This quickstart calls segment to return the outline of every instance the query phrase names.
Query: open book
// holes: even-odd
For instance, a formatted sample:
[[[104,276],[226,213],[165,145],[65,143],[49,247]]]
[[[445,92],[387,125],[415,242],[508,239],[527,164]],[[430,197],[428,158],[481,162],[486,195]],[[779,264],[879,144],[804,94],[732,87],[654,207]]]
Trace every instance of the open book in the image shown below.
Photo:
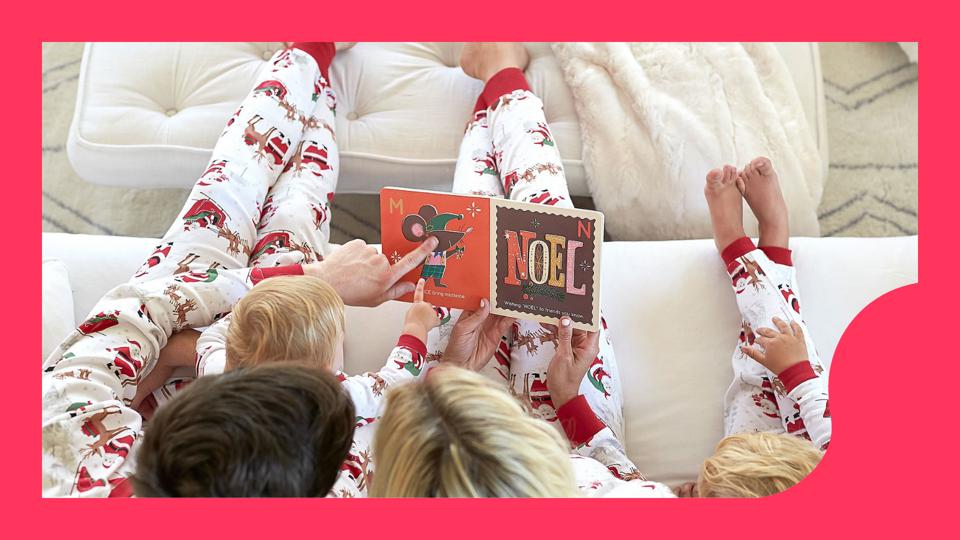
[[[546,204],[522,203],[504,199],[387,187],[380,192],[382,251],[393,264],[432,235],[439,239],[439,245],[423,264],[403,279],[414,283],[421,277],[426,278],[425,299],[436,306],[475,310],[483,298],[489,298],[492,313],[556,324],[561,315],[569,316],[575,328],[596,331],[599,327],[600,269],[603,232],[603,214],[595,211],[559,208]],[[400,299],[411,302],[412,294]]]

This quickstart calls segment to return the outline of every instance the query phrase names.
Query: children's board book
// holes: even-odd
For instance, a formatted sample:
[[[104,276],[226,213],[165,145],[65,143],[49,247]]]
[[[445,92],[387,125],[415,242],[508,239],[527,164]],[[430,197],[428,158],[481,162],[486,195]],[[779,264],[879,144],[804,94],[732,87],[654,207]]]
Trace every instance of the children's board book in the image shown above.
[[[559,208],[546,204],[524,203],[498,198],[386,187],[380,191],[382,249],[393,265],[432,235],[440,241],[436,250],[403,280],[415,283],[422,277],[426,280],[424,299],[436,306],[476,311],[482,298],[489,298],[492,313],[555,324],[563,314],[571,318],[574,328],[596,331],[601,323],[599,310],[603,214],[595,211]],[[412,301],[412,293],[400,299]]]

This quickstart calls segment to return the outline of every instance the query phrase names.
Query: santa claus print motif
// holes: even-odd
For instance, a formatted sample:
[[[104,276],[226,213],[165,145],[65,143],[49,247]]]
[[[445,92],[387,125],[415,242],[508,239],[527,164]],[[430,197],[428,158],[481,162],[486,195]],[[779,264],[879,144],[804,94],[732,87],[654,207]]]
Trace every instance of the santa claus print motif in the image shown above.
[[[228,162],[225,160],[214,160],[208,167],[201,176],[196,185],[207,187],[215,183],[219,183],[227,181],[229,178],[225,171]]]
[[[154,251],[137,271],[133,277],[137,278],[141,277],[148,273],[150,269],[154,268],[169,256],[173,243],[174,242],[167,242],[157,246]]]
[[[740,294],[745,290],[747,286],[752,286],[755,291],[759,291],[763,284],[760,278],[766,275],[759,264],[747,257],[741,257],[734,264],[737,264],[730,273],[732,284],[736,294]]]
[[[218,276],[218,270],[215,268],[211,268],[204,271],[199,271],[191,272],[177,276],[174,280],[183,283],[209,283],[214,281]]]
[[[497,162],[497,152],[489,152],[482,149],[477,149],[472,158],[475,164],[475,172],[480,175],[490,175],[497,176],[499,173]]]
[[[598,391],[602,393],[605,398],[609,398],[610,394],[603,381],[610,378],[609,374],[605,369],[604,364],[601,358],[597,356],[588,369],[587,377],[592,386]]]
[[[311,208],[313,215],[314,224],[317,230],[321,230],[322,224],[328,221],[330,217],[330,209],[334,196],[334,192],[327,192],[327,202],[320,206],[311,204]]]
[[[764,376],[761,386],[761,391],[753,394],[752,397],[754,403],[766,417],[780,419],[779,408],[776,401],[776,397],[773,391],[773,387],[769,379]]]
[[[412,359],[404,361],[398,360],[394,360],[394,362],[399,369],[404,369],[415,376],[419,376],[422,370],[424,361],[423,357],[416,353],[412,353]]]
[[[541,146],[555,146],[555,144],[549,129],[545,123],[541,122],[537,122],[535,125],[531,125],[527,130],[527,133],[533,135],[534,144]]]
[[[532,203],[539,204],[549,205],[553,206],[565,200],[565,197],[561,196],[555,196],[545,189],[537,193],[527,201]]]
[[[523,383],[524,400],[528,402],[533,410],[537,411],[546,406],[544,417],[548,417],[553,414],[554,406],[546,381],[545,374],[539,373],[525,373]]]
[[[278,101],[285,101],[288,91],[285,85],[277,80],[266,80],[253,89],[253,95],[264,95],[272,98]]]
[[[293,236],[291,232],[287,231],[276,231],[264,235],[255,245],[252,251],[251,260],[258,261],[261,256],[294,251],[300,251],[304,256],[304,262],[309,263],[317,259],[318,255],[306,244],[299,244],[293,240]]]
[[[128,345],[109,349],[108,351],[116,353],[113,361],[107,365],[121,381],[121,386],[124,387],[136,384],[139,379],[143,364],[140,355],[141,345],[137,342],[132,340],[128,340]]]
[[[778,287],[784,299],[797,314],[800,314],[800,306],[798,298],[790,286],[782,284],[778,286]]]
[[[226,225],[229,219],[228,215],[218,204],[208,197],[204,197],[195,201],[183,216],[184,231],[199,229],[209,229],[216,232],[217,236],[228,241],[227,251],[232,254],[237,254],[248,251],[248,247],[239,234],[229,229]]]
[[[284,168],[284,172],[293,171],[295,176],[300,176],[302,172],[306,170],[315,176],[321,176],[324,172],[332,169],[328,161],[328,150],[326,146],[314,141],[302,140],[298,145],[297,149],[292,158]]]

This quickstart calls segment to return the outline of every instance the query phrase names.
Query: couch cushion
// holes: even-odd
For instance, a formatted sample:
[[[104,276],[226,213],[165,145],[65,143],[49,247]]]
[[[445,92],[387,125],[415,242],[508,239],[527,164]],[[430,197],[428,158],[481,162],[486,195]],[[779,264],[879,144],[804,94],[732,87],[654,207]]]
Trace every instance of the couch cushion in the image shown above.
[[[71,288],[66,266],[62,261],[55,259],[43,259],[42,267],[42,359],[45,359],[76,326],[73,308],[73,293]]]
[[[72,166],[81,177],[95,183],[136,187],[190,187],[204,167],[224,123],[253,85],[258,72],[282,43],[89,43],[85,50],[75,112],[67,147]],[[342,163],[339,191],[347,193],[376,193],[384,184],[449,191],[460,139],[481,85],[457,68],[461,43],[413,43],[361,43],[337,56],[332,67],[332,83],[339,97],[337,127]],[[572,195],[589,195],[580,154],[580,134],[573,102],[548,43],[530,43],[531,62],[526,72],[534,91],[544,99],[546,117],[557,139]],[[796,83],[810,121],[823,136],[819,61],[814,43],[779,44]],[[821,137],[819,147],[825,153],[826,139]]]
[[[602,300],[623,381],[627,451],[648,477],[671,484],[694,479],[700,465],[722,435],[721,398],[731,379],[730,357],[737,340],[740,324],[734,296],[711,240],[659,242],[609,242],[604,245]],[[917,280],[917,237],[799,239],[792,240],[806,319],[825,364],[829,365],[841,335],[857,313],[881,294]],[[65,262],[74,284],[77,321],[84,317],[106,290],[130,277],[157,242],[149,239],[43,233],[43,257],[56,257]],[[346,369],[353,373],[379,369],[396,340],[407,304],[392,302],[378,308],[347,308]]]

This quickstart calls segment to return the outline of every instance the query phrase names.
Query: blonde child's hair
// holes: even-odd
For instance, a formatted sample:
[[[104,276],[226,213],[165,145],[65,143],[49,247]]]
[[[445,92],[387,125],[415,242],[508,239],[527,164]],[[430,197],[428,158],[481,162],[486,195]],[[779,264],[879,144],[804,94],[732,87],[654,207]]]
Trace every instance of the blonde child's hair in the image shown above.
[[[569,447],[558,431],[546,422],[529,416],[519,401],[481,375],[461,368],[442,366],[430,371],[424,379],[395,387],[387,394],[385,412],[378,423],[373,452],[377,465],[369,494],[376,497],[560,497],[577,495],[575,480],[569,458]]]
[[[803,480],[819,463],[823,454],[808,441],[795,436],[780,433],[750,432],[731,435],[721,440],[712,456],[703,463],[697,484],[698,495],[702,497],[763,497],[782,492]]]
[[[281,361],[296,361],[316,365],[322,369],[332,369],[338,346],[344,335],[344,305],[342,300],[330,285],[318,278],[310,276],[278,276],[263,281],[255,286],[234,308],[226,340],[227,367],[231,369]]]

